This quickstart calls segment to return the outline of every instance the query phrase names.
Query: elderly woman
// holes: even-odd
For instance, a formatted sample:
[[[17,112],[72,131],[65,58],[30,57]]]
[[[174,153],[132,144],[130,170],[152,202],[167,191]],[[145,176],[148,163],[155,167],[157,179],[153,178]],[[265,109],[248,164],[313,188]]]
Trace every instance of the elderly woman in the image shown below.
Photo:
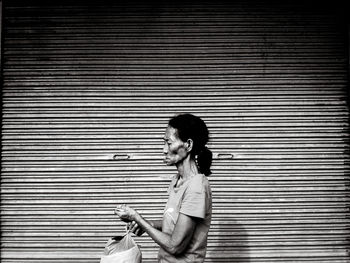
[[[129,228],[131,232],[140,235],[145,232],[160,246],[158,257],[158,262],[204,262],[206,251],[208,233],[211,221],[212,205],[211,189],[207,178],[211,173],[210,168],[212,160],[212,152],[206,147],[209,137],[209,133],[206,125],[203,120],[198,117],[191,114],[182,114],[170,119],[164,138],[164,162],[168,165],[176,166],[177,170],[177,174],[171,181],[168,191],[169,197],[164,211],[163,220],[155,221],[149,221],[144,218],[135,210],[125,205],[118,205],[115,212],[123,221],[129,222]]]

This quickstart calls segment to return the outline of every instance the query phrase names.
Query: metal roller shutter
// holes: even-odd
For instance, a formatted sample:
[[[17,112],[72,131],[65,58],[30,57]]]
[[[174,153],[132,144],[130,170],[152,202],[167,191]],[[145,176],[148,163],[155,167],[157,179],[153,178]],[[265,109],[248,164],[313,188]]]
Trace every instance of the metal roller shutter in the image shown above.
[[[349,237],[348,160],[347,51],[345,26],[335,9],[314,9],[304,5],[282,3],[266,4],[249,2],[193,4],[135,4],[131,3],[69,4],[58,0],[54,3],[5,1],[3,9],[3,93],[1,210],[2,230],[1,262],[43,263],[48,262],[98,262],[105,243],[109,237],[123,233],[123,224],[115,219],[113,209],[117,203],[129,203],[147,218],[160,218],[165,201],[168,177],[176,172],[162,163],[162,138],[168,119],[176,113],[189,112],[199,115],[206,121],[211,131],[210,147],[215,154],[211,181],[213,192],[214,212],[208,247],[208,262],[350,262],[346,242]],[[136,238],[142,249],[145,262],[155,262],[157,247],[148,237]]]

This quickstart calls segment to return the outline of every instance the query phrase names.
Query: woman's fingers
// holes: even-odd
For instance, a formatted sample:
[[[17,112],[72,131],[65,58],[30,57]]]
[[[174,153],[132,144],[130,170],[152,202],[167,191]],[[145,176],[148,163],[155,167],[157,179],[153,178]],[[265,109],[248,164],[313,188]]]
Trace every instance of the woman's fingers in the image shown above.
[[[144,232],[140,226],[134,221],[133,221],[129,223],[128,226],[128,230],[138,236],[141,236]]]
[[[132,221],[129,226],[129,231],[136,234],[137,233],[135,233],[138,227],[138,224],[134,221]]]
[[[114,211],[115,213],[118,212],[125,212],[127,207],[125,204],[121,204],[123,205],[117,205]]]
[[[127,222],[134,221],[135,217],[137,214],[136,210],[124,204],[122,205],[117,205],[114,211],[114,215],[115,213],[122,221]]]
[[[122,205],[117,205],[114,211],[114,215],[115,213],[121,220],[125,222],[129,222],[131,221],[130,217],[129,208],[124,204]]]

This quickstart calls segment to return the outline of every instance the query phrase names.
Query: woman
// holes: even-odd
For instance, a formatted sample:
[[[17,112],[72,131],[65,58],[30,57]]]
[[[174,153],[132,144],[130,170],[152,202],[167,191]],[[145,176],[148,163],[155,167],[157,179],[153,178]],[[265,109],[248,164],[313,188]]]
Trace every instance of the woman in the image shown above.
[[[158,257],[158,262],[204,262],[207,242],[207,238],[211,220],[212,207],[210,186],[207,178],[211,173],[210,168],[212,160],[212,152],[206,147],[209,137],[209,133],[206,125],[202,119],[190,114],[183,114],[175,117],[170,120],[164,136],[164,162],[168,165],[172,165],[176,166],[178,172],[171,182],[168,190],[169,198],[164,213],[162,221],[149,221],[145,219],[135,210],[125,205],[118,205],[115,212],[123,221],[129,222],[129,230],[136,234],[140,235],[145,232],[160,246]]]

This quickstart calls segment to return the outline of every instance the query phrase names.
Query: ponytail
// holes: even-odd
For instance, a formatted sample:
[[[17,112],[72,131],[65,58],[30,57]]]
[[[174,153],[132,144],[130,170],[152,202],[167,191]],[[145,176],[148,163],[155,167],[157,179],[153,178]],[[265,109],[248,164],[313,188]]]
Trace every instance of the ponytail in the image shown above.
[[[204,174],[205,176],[209,176],[211,173],[210,166],[211,168],[212,160],[212,152],[205,146],[199,153],[196,157],[196,159],[195,157],[196,163],[200,172]]]

